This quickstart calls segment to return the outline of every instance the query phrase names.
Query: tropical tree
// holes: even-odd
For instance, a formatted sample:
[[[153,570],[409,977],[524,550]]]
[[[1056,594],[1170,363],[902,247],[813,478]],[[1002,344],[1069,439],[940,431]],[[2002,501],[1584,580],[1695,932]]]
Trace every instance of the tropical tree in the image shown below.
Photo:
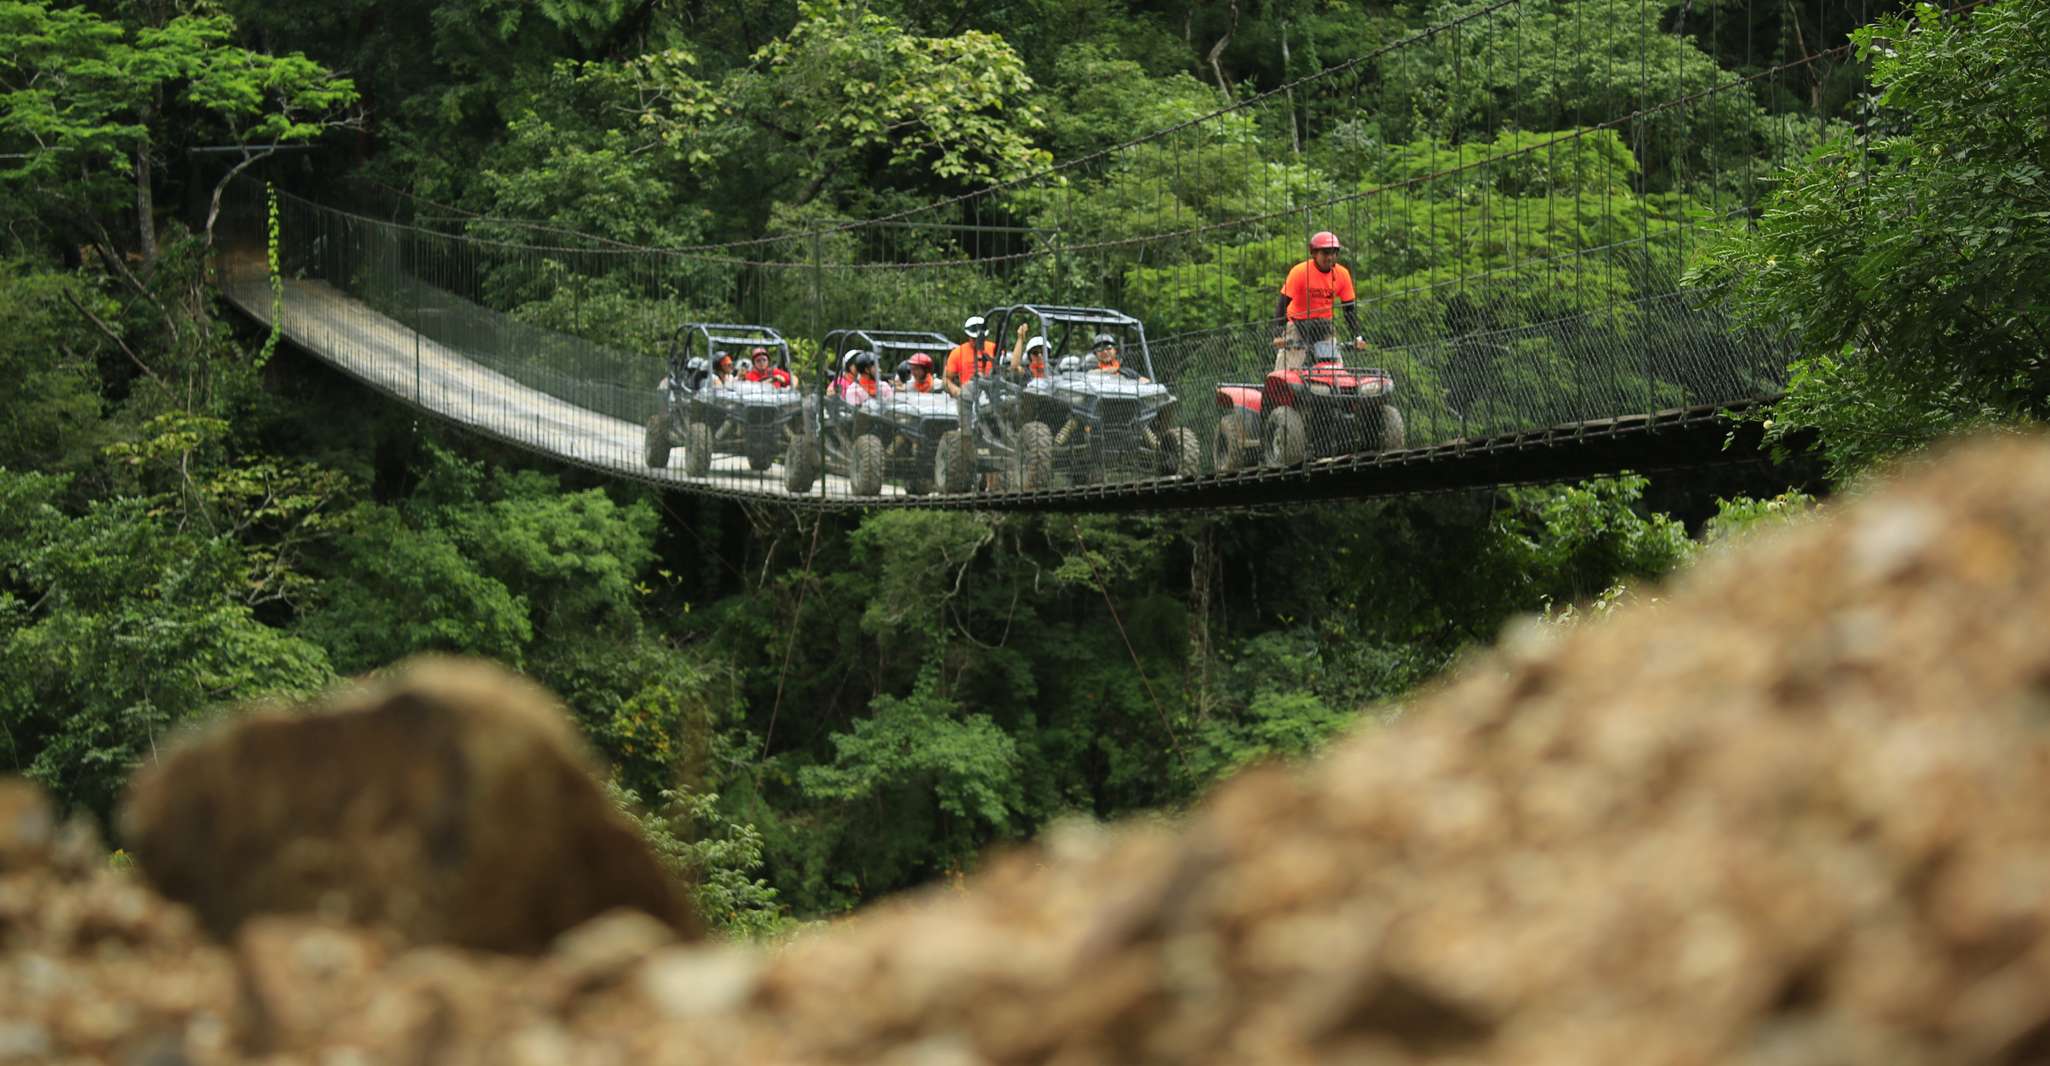
[[[90,235],[127,199],[137,218],[137,246],[146,265],[157,255],[154,162],[178,129],[226,139],[237,148],[237,159],[215,185],[205,224],[209,234],[227,181],[283,145],[313,140],[333,128],[356,125],[354,84],[299,54],[272,56],[234,44],[234,20],[219,13],[184,13],[161,22],[123,23],[81,7],[57,7],[49,0],[8,0],[0,5],[0,180],[28,222],[53,212]]]
[[[1780,442],[1813,430],[1834,472],[1843,475],[1973,424],[2050,418],[2050,124],[2050,2],[2008,0],[1952,14],[1927,5],[1855,32],[1856,48],[1871,63],[1879,110],[1863,128],[1839,134],[1782,174],[1754,226],[1733,232],[1704,262],[1694,277],[1759,326],[1790,333],[1800,350],[1785,397],[1771,413],[1770,438]]]

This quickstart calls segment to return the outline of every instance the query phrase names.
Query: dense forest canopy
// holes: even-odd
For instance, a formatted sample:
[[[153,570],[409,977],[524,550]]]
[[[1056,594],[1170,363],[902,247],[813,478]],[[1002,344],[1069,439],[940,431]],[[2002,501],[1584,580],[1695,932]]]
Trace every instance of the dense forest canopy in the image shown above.
[[[726,926],[759,930],[964,868],[987,846],[1059,819],[1175,807],[1249,760],[1309,751],[1528,612],[1601,610],[1620,585],[1684,563],[1719,496],[1778,491],[1795,473],[1752,470],[1214,516],[798,515],[604,482],[429,425],[222,312],[207,269],[223,182],[250,173],[313,197],[405,196],[478,233],[539,226],[653,247],[789,238],[843,221],[971,203],[969,222],[1087,233],[1103,253],[948,276],[947,301],[889,274],[837,288],[838,306],[912,315],[934,302],[978,310],[1013,292],[1114,299],[1162,331],[1259,318],[1303,237],[1292,204],[1369,203],[1339,219],[1365,302],[1389,298],[1380,328],[1512,328],[1688,284],[1798,345],[1792,385],[1769,430],[1789,448],[1815,435],[1837,479],[1965,425],[2039,419],[2044,413],[2050,3],[2004,0],[1952,15],[1859,2],[1346,3],[1311,0],[892,2],[205,2],[0,0],[0,375],[9,385],[0,464],[0,771],[28,773],[69,803],[105,815],[129,769],[179,727],[241,700],[305,693],[425,649],[481,653],[517,666],[564,696],[670,858],[706,880],[705,905]],[[704,306],[654,300],[599,275],[569,303],[547,278],[505,278],[505,307],[538,326],[589,331],[632,348]],[[943,228],[903,229],[884,246],[813,239],[815,256],[946,261],[978,253]],[[1738,503],[1712,529],[1776,517],[1787,505]],[[1577,256],[1572,286],[1524,264]],[[1445,279],[1491,278],[1479,302]],[[1345,79],[1297,80],[1351,62]]]

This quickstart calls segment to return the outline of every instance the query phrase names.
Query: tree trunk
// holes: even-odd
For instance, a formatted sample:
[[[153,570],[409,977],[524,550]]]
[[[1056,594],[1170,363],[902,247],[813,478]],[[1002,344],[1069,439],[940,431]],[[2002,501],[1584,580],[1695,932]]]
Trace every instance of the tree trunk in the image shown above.
[[[245,154],[245,158],[232,167],[215,185],[211,194],[203,229],[205,247],[210,251],[213,246],[215,225],[221,209],[222,200],[226,189],[234,179],[256,163],[274,154],[275,148],[267,148],[257,152]]]
[[[1185,675],[1190,705],[1198,721],[1206,720],[1210,709],[1212,688],[1210,678],[1214,648],[1211,619],[1218,565],[1215,524],[1212,519],[1197,519],[1191,535],[1190,591],[1187,613],[1187,637],[1190,668]]]
[[[837,164],[827,166],[801,190],[794,204],[801,207],[807,205],[823,191],[827,183],[837,169]]]
[[[1208,53],[1207,60],[1226,100],[1231,101],[1233,96],[1229,83],[1222,70],[1220,61],[1222,53],[1228,45],[1235,30],[1240,12],[1238,0],[1231,0],[1229,8],[1229,22],[1222,36],[1213,44]]]
[[[154,223],[153,175],[150,144],[147,133],[161,108],[161,87],[157,87],[143,106],[139,124],[144,132],[142,141],[136,147],[134,163],[139,250],[143,270],[146,274],[152,268],[158,252]]]
[[[154,208],[150,154],[148,144],[144,143],[136,149],[134,166],[136,185],[136,202],[139,245],[142,268],[146,274],[151,268],[157,255],[157,247],[154,229]]]
[[[1287,92],[1292,147],[1294,154],[1300,156],[1302,149],[1302,140],[1299,127],[1295,98],[1291,87]],[[1291,58],[1288,40],[1287,21],[1285,15],[1280,21],[1280,43],[1283,66],[1281,76],[1284,83],[1291,81]]]

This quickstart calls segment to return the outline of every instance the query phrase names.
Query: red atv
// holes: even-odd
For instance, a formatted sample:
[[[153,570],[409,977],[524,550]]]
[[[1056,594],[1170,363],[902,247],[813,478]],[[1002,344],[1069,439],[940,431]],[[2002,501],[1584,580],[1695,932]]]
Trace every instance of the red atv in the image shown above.
[[[1221,417],[1213,440],[1213,467],[1219,474],[1261,465],[1294,466],[1313,458],[1396,450],[1406,446],[1403,415],[1392,402],[1395,384],[1385,370],[1344,366],[1333,341],[1323,340],[1306,348],[1292,344],[1279,350],[1275,368],[1262,383],[1222,383],[1216,389],[1215,400]]]

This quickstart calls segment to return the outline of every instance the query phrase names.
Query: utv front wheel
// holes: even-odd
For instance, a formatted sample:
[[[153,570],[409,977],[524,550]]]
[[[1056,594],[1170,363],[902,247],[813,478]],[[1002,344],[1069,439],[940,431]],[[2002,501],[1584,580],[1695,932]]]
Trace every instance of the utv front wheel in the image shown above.
[[[1027,492],[1041,491],[1052,487],[1053,473],[1053,434],[1049,427],[1039,422],[1026,422],[1020,431],[1018,452],[1020,463],[1017,489]]]
[[[663,468],[667,466],[672,445],[667,414],[657,413],[647,423],[644,438],[644,457],[645,465],[651,468]]]
[[[819,441],[815,438],[800,435],[791,439],[784,458],[785,475],[784,488],[792,494],[803,494],[809,492],[817,480],[820,462]]]
[[[936,455],[930,451],[914,450],[912,454],[912,465],[913,475],[905,479],[905,491],[911,496],[926,496],[937,490],[935,474]]]
[[[1213,465],[1217,473],[1228,473],[1248,468],[1257,464],[1256,454],[1261,447],[1258,417],[1250,411],[1242,408],[1234,408],[1220,418],[1213,441]]]
[[[1279,407],[1267,415],[1265,439],[1265,460],[1268,465],[1285,467],[1301,465],[1307,457],[1307,427],[1302,415],[1292,407]]]
[[[885,461],[882,440],[873,434],[864,434],[855,440],[850,456],[849,473],[850,488],[852,493],[859,496],[875,496],[881,493]]]
[[[972,484],[975,467],[975,454],[972,440],[958,430],[945,432],[939,441],[934,464],[934,478],[941,492],[952,494],[969,492]]]
[[[1184,427],[1176,427],[1161,438],[1161,464],[1165,477],[1191,477],[1200,474],[1200,445],[1193,431]]]
[[[712,460],[713,435],[709,425],[701,421],[692,421],[685,426],[683,446],[686,452],[685,461],[685,471],[689,476],[702,477],[709,473]]]

